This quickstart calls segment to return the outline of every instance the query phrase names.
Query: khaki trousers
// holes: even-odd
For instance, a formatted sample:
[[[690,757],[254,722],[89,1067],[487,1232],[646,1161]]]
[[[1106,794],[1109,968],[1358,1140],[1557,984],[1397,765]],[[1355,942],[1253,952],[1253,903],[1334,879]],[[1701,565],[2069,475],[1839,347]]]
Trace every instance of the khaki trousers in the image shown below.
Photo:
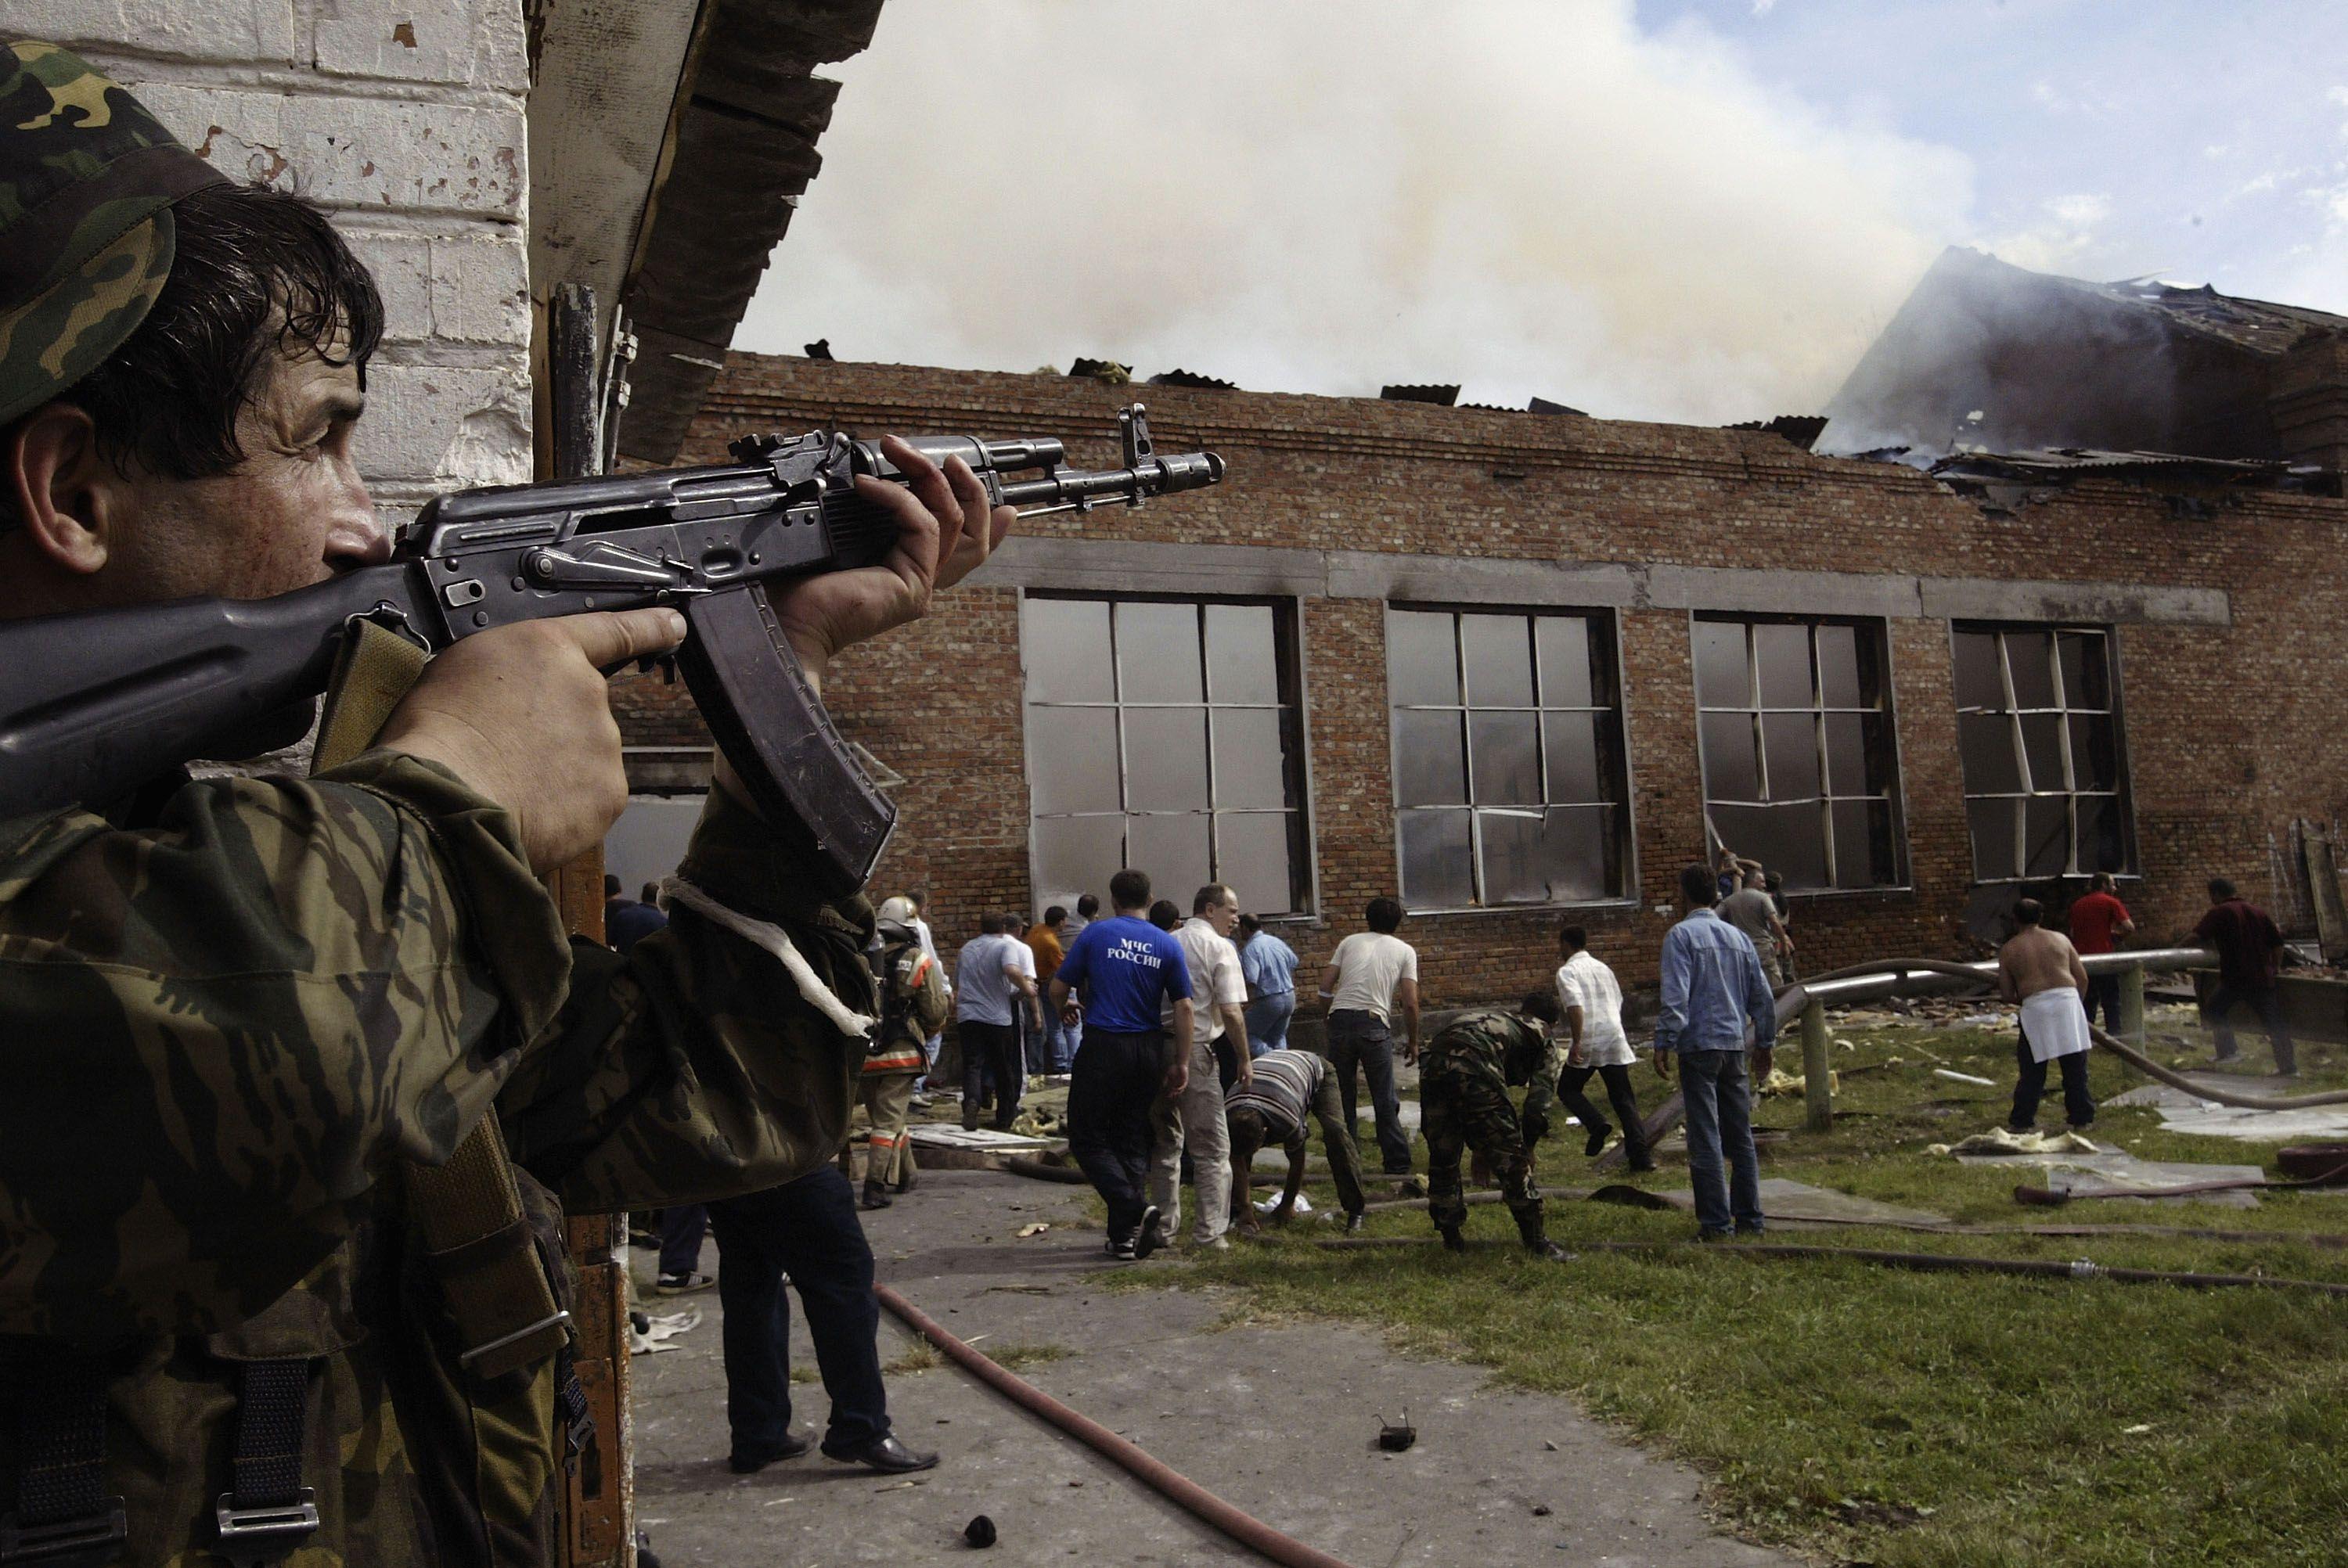
[[[897,1184],[912,1158],[909,1136],[911,1093],[918,1073],[866,1074],[859,1082],[858,1098],[869,1114],[870,1128],[868,1148],[867,1179]]]
[[[1160,1209],[1161,1239],[1169,1240],[1179,1232],[1180,1214],[1179,1178],[1181,1155],[1188,1147],[1199,1195],[1193,1239],[1204,1243],[1222,1235],[1229,1228],[1231,1181],[1229,1136],[1218,1062],[1210,1042],[1194,1041],[1186,1090],[1171,1101],[1161,1093],[1151,1111],[1154,1137],[1150,1177],[1150,1201]]]

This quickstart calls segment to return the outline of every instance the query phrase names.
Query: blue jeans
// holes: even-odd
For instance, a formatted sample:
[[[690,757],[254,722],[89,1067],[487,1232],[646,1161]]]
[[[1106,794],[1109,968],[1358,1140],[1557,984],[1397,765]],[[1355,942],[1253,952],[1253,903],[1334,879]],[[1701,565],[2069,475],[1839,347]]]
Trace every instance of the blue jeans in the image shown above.
[[[1080,1040],[1082,1024],[1070,1025],[1056,1015],[1047,1020],[1047,1037],[1050,1042],[1051,1071],[1059,1074],[1069,1074]]]
[[[1295,996],[1292,990],[1265,995],[1248,1004],[1244,1016],[1250,1040],[1251,1056],[1260,1056],[1269,1050],[1287,1048],[1288,1029],[1295,1009]]]
[[[1763,1228],[1757,1157],[1750,1120],[1750,1086],[1746,1054],[1742,1050],[1679,1052],[1677,1069],[1684,1100],[1688,1162],[1699,1228],[1707,1233],[1738,1232],[1759,1233]],[[1724,1181],[1724,1148],[1727,1171]]]
[[[707,1204],[721,1256],[718,1291],[723,1310],[722,1340],[732,1444],[736,1452],[771,1451],[788,1440],[791,1417],[788,1297],[781,1284],[786,1272],[800,1296],[830,1409],[825,1448],[850,1448],[891,1431],[876,1338],[879,1310],[873,1293],[873,1258],[857,1214],[853,1188],[835,1165],[825,1164],[808,1175],[767,1190]]]

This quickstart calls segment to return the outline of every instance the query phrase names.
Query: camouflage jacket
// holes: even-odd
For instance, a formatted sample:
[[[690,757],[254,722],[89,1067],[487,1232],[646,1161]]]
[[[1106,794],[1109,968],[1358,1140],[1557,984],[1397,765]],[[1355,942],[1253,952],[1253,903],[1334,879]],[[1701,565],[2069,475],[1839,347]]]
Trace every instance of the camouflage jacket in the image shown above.
[[[1498,1009],[1471,1011],[1455,1019],[1435,1035],[1421,1056],[1422,1077],[1451,1071],[1495,1075],[1505,1086],[1527,1085],[1522,1112],[1546,1115],[1555,1100],[1556,1086],[1564,1068],[1564,1045],[1514,1011]]]
[[[685,910],[625,956],[564,936],[554,904],[524,861],[508,815],[429,763],[378,751],[314,777],[182,782],[109,817],[81,810],[0,825],[0,1043],[9,1091],[0,1097],[0,1364],[67,1338],[107,1358],[110,1490],[129,1500],[130,1560],[211,1562],[211,1502],[224,1488],[239,1360],[276,1355],[314,1358],[307,1466],[324,1523],[298,1561],[398,1565],[530,1560],[489,1537],[466,1496],[487,1484],[448,1431],[462,1413],[390,1173],[401,1161],[438,1164],[494,1105],[542,1236],[555,1216],[755,1191],[807,1173],[840,1146],[865,1048],[807,1005],[776,958]],[[747,808],[714,790],[681,872],[730,908],[778,925],[850,1009],[870,1011],[870,910],[860,897],[829,905]],[[519,1481],[550,1530],[554,1456]],[[15,1472],[8,1420],[0,1419],[0,1487]]]

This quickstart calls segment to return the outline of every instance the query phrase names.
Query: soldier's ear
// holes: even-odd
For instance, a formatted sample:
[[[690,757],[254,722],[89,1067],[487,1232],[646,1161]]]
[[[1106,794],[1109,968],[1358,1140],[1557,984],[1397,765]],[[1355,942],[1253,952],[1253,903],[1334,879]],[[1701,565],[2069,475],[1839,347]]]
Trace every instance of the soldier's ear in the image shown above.
[[[72,403],[51,402],[26,416],[7,432],[1,476],[13,511],[40,555],[65,570],[87,576],[101,569],[108,560],[108,538],[126,518],[132,505],[127,483],[98,449],[94,421]]]

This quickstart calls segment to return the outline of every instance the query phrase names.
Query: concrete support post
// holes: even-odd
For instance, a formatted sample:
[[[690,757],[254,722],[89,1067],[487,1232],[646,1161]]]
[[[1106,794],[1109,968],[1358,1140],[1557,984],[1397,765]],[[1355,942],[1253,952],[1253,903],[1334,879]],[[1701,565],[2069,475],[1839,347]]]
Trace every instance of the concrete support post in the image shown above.
[[[1825,1006],[1814,999],[1805,1007],[1801,1020],[1802,1051],[1806,1081],[1807,1129],[1814,1132],[1829,1131],[1833,1115]]]
[[[2146,971],[2142,966],[2131,964],[2118,975],[2118,988],[2120,1036],[2140,1049],[2146,1042],[2145,1006],[2146,1002]]]

